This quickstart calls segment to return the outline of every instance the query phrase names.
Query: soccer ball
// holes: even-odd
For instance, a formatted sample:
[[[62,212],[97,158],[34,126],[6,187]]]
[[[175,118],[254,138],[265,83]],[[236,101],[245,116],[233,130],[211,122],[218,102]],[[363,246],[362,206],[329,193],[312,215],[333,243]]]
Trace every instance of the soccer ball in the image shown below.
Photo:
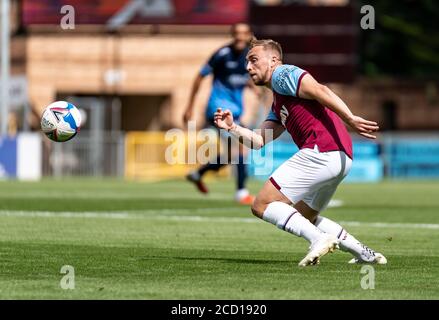
[[[58,101],[47,106],[43,113],[41,120],[41,129],[49,139],[58,142],[64,142],[71,139],[79,132],[81,124],[81,116],[80,112],[73,104],[63,101]]]

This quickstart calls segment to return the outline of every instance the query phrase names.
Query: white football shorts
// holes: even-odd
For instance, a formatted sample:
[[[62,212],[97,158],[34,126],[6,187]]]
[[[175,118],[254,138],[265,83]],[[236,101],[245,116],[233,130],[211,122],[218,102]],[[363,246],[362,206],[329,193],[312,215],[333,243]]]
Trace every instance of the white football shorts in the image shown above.
[[[314,149],[301,149],[293,156],[281,165],[272,175],[270,179],[274,186],[294,204],[303,201],[311,208],[319,212],[325,209],[339,185],[349,172],[353,161],[342,151],[319,152],[317,145]]]

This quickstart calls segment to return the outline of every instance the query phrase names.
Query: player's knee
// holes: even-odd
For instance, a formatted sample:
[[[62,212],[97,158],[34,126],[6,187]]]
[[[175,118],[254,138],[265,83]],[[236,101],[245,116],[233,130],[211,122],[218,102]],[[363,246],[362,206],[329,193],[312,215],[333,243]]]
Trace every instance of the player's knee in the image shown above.
[[[256,198],[251,207],[252,214],[260,218],[262,218],[262,217],[267,206],[266,204],[261,202],[258,198]]]
[[[312,223],[315,224],[317,218],[319,213],[319,211],[317,211],[308,206],[304,201],[301,201],[297,203],[294,207],[298,212]]]
[[[251,207],[252,214],[253,214],[254,216],[261,217],[261,213],[259,209],[259,207],[254,204]]]

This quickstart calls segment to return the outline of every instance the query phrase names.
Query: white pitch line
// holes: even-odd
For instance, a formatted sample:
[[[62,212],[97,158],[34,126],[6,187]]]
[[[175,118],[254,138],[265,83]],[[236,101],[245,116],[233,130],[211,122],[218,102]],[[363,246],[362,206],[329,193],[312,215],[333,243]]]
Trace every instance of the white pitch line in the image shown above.
[[[363,227],[384,228],[401,228],[422,229],[439,229],[439,224],[434,224],[412,223],[390,223],[368,222],[364,222],[344,221],[340,221],[339,224],[354,227]]]
[[[229,194],[212,193],[204,196],[196,193],[188,194],[157,193],[151,194],[127,194],[105,193],[101,193],[95,194],[91,193],[72,193],[68,196],[73,199],[113,199],[129,200],[132,199],[164,199],[181,200],[179,199],[188,200],[198,200],[202,201],[209,200],[226,200],[233,201],[233,196]],[[30,199],[49,198],[53,199],[60,198],[65,198],[65,194],[59,193],[28,193],[19,194],[5,193],[0,194],[0,199]]]
[[[42,218],[81,218],[104,219],[131,219],[154,220],[160,220],[191,221],[224,222],[233,222],[256,223],[260,221],[255,218],[225,217],[209,217],[203,216],[183,215],[179,216],[174,214],[178,213],[183,214],[192,213],[196,213],[197,209],[164,209],[162,210],[127,211],[125,212],[63,212],[41,211],[8,211],[6,210],[0,211],[0,217],[26,217],[31,218],[35,217]],[[215,209],[226,209],[224,208],[212,208]],[[171,213],[175,215],[168,215]]]
[[[329,201],[328,208],[332,208],[341,207],[345,204],[344,203],[342,200],[337,199],[333,199]]]
[[[153,220],[176,221],[214,222],[247,223],[258,223],[262,221],[252,217],[247,218],[237,217],[214,217],[190,215],[174,215],[178,213],[182,214],[202,212],[201,210],[215,211],[219,209],[226,209],[229,211],[237,208],[210,208],[208,209],[173,209],[134,211],[130,211],[114,212],[110,213],[106,212],[63,212],[41,211],[12,211],[4,210],[0,211],[0,217],[20,217],[61,218],[81,218],[104,219],[130,219]],[[405,223],[388,223],[368,222],[346,221],[340,221],[340,225],[355,227],[390,228],[407,229],[422,229],[439,230],[439,224]]]

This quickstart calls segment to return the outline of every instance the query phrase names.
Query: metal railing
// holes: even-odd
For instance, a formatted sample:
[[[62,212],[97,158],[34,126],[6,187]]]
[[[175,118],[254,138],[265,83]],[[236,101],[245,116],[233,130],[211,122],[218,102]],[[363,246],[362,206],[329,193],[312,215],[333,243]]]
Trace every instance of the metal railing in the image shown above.
[[[166,132],[107,132],[97,135],[92,132],[81,132],[76,138],[64,143],[56,143],[45,140],[44,165],[43,174],[57,177],[72,176],[93,176],[100,177],[107,176],[152,180],[176,178],[182,178],[189,170],[202,165],[198,162],[188,162],[190,143],[194,149],[200,147],[201,141],[190,142],[187,136],[179,142],[166,140]],[[383,177],[398,178],[439,178],[439,133],[386,133],[381,135],[379,141],[360,140],[356,137],[354,144],[354,166],[350,177],[356,181],[380,181]],[[264,165],[267,157],[273,157],[273,170],[298,150],[289,137],[284,137],[275,141],[270,152],[253,157],[249,167],[249,174],[259,178],[265,178],[254,174],[254,169],[259,165]],[[218,176],[227,176],[232,172],[228,169],[219,171]],[[172,150],[182,151],[177,155],[169,155]],[[259,157],[264,157],[263,161],[258,161]],[[170,162],[167,156],[175,161]]]
[[[43,171],[44,175],[51,175],[55,177],[74,176],[94,176],[98,177],[109,176],[118,176],[120,177],[124,175],[124,148],[125,134],[121,132],[106,132],[105,134],[96,136],[88,132],[81,132],[76,138],[64,143],[59,143],[51,142],[45,146],[45,155],[46,159]]]

